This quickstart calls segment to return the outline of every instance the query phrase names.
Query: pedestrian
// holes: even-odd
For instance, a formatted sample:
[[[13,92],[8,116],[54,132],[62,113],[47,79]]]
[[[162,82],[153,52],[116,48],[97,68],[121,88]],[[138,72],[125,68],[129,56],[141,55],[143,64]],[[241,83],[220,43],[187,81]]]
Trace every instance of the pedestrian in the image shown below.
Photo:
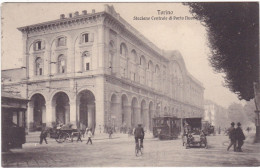
[[[231,126],[228,130],[229,140],[230,138],[230,143],[227,149],[227,152],[229,150],[232,145],[233,145],[234,149],[235,152],[236,150],[236,131],[234,127],[235,123],[233,122],[232,121]]]
[[[92,139],[91,141],[92,134],[91,129],[89,129],[87,130],[88,140],[86,144],[88,144],[90,142],[92,145]]]
[[[109,139],[113,139],[112,138],[113,131],[111,127],[109,130]]]
[[[48,144],[47,141],[46,136],[47,138],[48,131],[46,127],[43,127],[40,135],[40,144],[42,144],[43,140],[44,140],[46,144]]]
[[[78,128],[77,138],[77,142],[80,141],[82,142],[81,137],[81,130],[82,129]]]
[[[245,136],[243,132],[243,131],[240,126],[241,126],[241,123],[239,122],[238,121],[237,126],[236,131],[235,131],[237,143],[238,144],[237,148],[237,152],[242,152],[241,146],[242,147],[243,146],[245,138]]]

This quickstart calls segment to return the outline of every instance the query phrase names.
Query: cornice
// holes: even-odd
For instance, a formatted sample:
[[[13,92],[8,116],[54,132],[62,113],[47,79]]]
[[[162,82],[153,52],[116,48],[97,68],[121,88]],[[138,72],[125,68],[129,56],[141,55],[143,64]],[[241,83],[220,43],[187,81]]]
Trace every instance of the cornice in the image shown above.
[[[159,59],[163,59],[164,61],[169,62],[169,59],[165,58],[162,53],[162,50],[161,50],[157,47],[150,41],[147,39],[146,38],[122,18],[121,17],[117,18],[116,18],[112,15],[109,13],[105,12],[106,16],[105,17],[105,24],[107,24],[107,26],[111,26],[112,27],[122,34],[130,39],[131,39],[136,42],[138,46],[141,46],[149,51],[155,55],[159,57]]]
[[[69,18],[59,19],[51,21],[41,23],[37,24],[30,25],[22,27],[20,27],[17,29],[23,33],[29,33],[42,31],[51,29],[55,29],[60,28],[67,27],[75,25],[84,24],[89,22],[93,22],[102,21],[102,17],[103,17],[105,12],[101,12],[97,13],[84,15],[80,15],[75,17]]]

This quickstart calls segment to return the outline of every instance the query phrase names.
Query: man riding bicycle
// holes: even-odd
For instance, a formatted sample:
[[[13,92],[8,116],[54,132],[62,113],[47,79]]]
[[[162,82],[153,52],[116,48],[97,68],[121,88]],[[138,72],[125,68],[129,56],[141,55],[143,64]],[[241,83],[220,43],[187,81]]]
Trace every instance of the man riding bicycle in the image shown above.
[[[136,145],[140,144],[138,143],[138,139],[140,139],[141,142],[140,147],[143,148],[143,141],[145,133],[144,135],[144,129],[143,129],[141,124],[137,124],[139,125],[135,128],[134,132],[135,140]]]

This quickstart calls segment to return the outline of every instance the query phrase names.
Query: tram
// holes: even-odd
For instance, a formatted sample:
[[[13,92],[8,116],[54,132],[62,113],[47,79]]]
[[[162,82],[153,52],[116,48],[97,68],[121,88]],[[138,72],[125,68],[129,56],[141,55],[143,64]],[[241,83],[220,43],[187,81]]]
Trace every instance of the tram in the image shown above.
[[[27,103],[30,101],[28,100],[15,95],[9,94],[11,93],[2,92],[1,94],[2,102],[1,106],[2,128],[2,151],[8,151],[9,149],[18,148],[22,148],[22,143],[23,145],[26,141],[25,126],[26,125],[25,120],[25,113],[27,110]]]
[[[157,117],[153,118],[153,133],[154,137],[158,137],[161,140],[170,140],[178,138],[179,133],[180,135],[181,127],[181,121],[179,118],[172,116],[163,116],[161,117]]]

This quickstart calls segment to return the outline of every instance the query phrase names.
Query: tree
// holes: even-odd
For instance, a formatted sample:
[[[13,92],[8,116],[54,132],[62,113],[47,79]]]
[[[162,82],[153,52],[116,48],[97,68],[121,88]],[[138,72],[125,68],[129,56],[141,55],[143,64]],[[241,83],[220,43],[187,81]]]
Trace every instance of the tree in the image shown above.
[[[229,88],[233,92],[237,94],[239,99],[244,99],[248,101],[254,97],[253,82],[259,82],[258,76],[259,70],[259,19],[259,4],[256,2],[250,2],[246,3],[244,2],[226,3],[228,2],[204,3],[184,3],[184,5],[188,5],[192,14],[206,27],[208,35],[209,46],[211,49],[211,56],[209,56],[209,61],[215,72],[224,73],[225,86]]]

